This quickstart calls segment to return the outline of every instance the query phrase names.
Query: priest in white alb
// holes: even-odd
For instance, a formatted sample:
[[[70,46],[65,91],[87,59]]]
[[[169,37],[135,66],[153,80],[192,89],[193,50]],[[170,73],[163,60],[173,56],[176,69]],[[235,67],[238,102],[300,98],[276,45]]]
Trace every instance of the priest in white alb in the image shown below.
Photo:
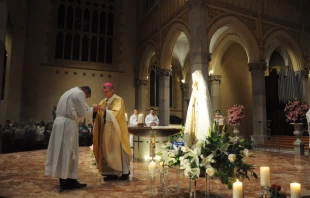
[[[97,111],[99,107],[90,107],[85,103],[85,99],[91,97],[91,89],[87,86],[80,87],[76,87],[69,90],[61,96],[57,106],[56,115],[48,147],[45,165],[45,175],[59,178],[60,182],[60,190],[81,188],[87,186],[87,184],[81,184],[77,181],[78,177],[78,163],[79,159],[78,152],[79,145],[78,124],[81,119],[91,117],[93,113]]]

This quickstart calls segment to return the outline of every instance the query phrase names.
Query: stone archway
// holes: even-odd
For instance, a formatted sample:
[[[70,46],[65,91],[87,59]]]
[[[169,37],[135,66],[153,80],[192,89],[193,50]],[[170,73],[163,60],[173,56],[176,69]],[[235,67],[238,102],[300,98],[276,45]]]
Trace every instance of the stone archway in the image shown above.
[[[142,54],[139,66],[139,79],[143,80],[147,80],[149,65],[150,62],[153,56],[157,54],[156,52],[158,51],[155,43],[148,43],[145,48]]]
[[[190,34],[188,28],[183,24],[179,22],[175,22],[170,28],[163,41],[163,45],[161,49],[160,63],[160,67],[164,69],[170,69],[170,67],[172,56],[174,46],[181,32],[182,32],[185,34],[188,41],[189,42],[190,41],[189,36]]]
[[[270,57],[274,50],[281,45],[283,45],[289,56],[294,70],[297,71],[304,69],[303,64],[303,58],[301,50],[299,46],[295,40],[289,34],[289,33],[283,30],[277,30],[268,35],[268,37],[264,39],[264,52],[265,62],[269,62]]]
[[[216,37],[216,32],[218,31],[222,31],[218,33],[220,33],[226,31],[225,29],[221,29],[221,28],[226,27],[234,32],[234,34],[238,35],[240,38],[240,42],[244,48],[248,56],[248,63],[256,62],[260,61],[260,52],[257,41],[256,40],[254,35],[253,34],[245,24],[235,17],[233,16],[225,16],[216,21],[210,26],[207,37],[208,43],[210,43],[209,50],[210,53],[213,53],[214,47],[216,44],[219,37]]]
[[[235,100],[231,103],[243,103],[246,108],[247,114],[245,126],[243,135],[251,135],[252,130],[254,135],[261,136],[265,139],[264,135],[266,131],[265,106],[264,100],[265,98],[264,73],[264,63],[260,61],[261,59],[261,53],[256,39],[254,34],[244,23],[234,16],[225,16],[215,21],[211,22],[207,37],[209,44],[209,52],[212,53],[212,59],[209,66],[216,72],[220,70],[219,68],[223,63],[225,67],[231,66],[236,67],[239,73],[232,69],[228,75],[223,73],[223,78],[220,78],[223,84],[228,85],[223,82],[231,81],[235,87],[236,86],[240,89],[244,89],[242,98],[239,97],[240,93],[236,95],[235,92],[229,95],[224,91],[225,87],[216,86],[219,90],[220,96],[216,96],[221,102],[221,108],[225,109],[234,104],[228,104],[229,102],[223,103],[222,95],[226,94],[224,98],[231,97],[230,100]],[[239,63],[243,66],[237,65],[229,65],[224,56],[229,52],[229,56],[230,60],[234,60],[233,54],[238,55],[230,49],[232,47],[239,52],[244,54],[240,57]],[[238,84],[238,78],[246,78],[243,82]],[[235,80],[232,79],[231,75],[235,76]],[[233,62],[230,64],[237,64]],[[258,84],[262,84],[259,87]],[[243,85],[245,82],[246,86]],[[252,86],[247,86],[252,84]]]
[[[149,82],[148,83],[148,78],[150,63],[153,57],[156,56],[157,52],[157,47],[155,43],[148,43],[145,48],[142,54],[139,66],[139,74],[137,79],[136,80],[136,88],[137,86],[136,93],[136,99],[137,97],[135,104],[136,107],[140,112],[145,114],[147,109],[149,106],[149,100],[146,98],[149,98],[148,90],[148,86]]]
[[[161,69],[159,73],[159,88],[160,86],[159,93],[159,114],[160,124],[165,126],[170,124],[170,120],[169,116],[170,114],[170,109],[169,105],[170,97],[170,85],[169,87],[171,72],[171,65],[174,47],[181,33],[183,32],[189,44],[189,31],[187,27],[183,23],[179,21],[175,21],[171,26],[168,31],[163,41],[163,45],[161,49],[160,58],[160,67]]]

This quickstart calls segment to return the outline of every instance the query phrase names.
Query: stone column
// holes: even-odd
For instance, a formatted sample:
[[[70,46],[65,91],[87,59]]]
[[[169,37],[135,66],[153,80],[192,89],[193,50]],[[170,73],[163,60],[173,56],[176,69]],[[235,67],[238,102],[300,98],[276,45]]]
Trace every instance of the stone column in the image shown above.
[[[145,80],[137,79],[135,83],[138,91],[136,103],[135,105],[140,114],[141,113],[143,113],[145,117],[146,116],[146,112],[142,112],[146,109],[147,105],[148,107],[147,102],[148,100],[145,99],[145,96],[148,95],[148,89],[147,84],[148,86],[148,80]]]
[[[212,107],[214,111],[219,110],[222,112],[221,106],[220,103],[220,90],[221,76],[219,75],[212,75],[210,76],[209,76],[211,99],[212,103]]]
[[[250,63],[248,64],[252,77],[252,96],[253,118],[253,134],[254,144],[261,144],[265,143],[268,138],[267,131],[266,109],[266,103],[265,82],[265,75],[264,75],[266,68],[266,62],[261,61],[261,62]]]
[[[159,114],[160,126],[168,126],[170,123],[170,107],[169,103],[170,99],[170,83],[171,69],[158,69],[157,72],[157,74],[159,78]]]
[[[188,95],[189,87],[190,86],[186,83],[181,83],[180,87],[182,92],[182,98],[181,96],[182,104],[182,116],[183,122],[185,122],[186,116],[187,105],[185,105],[185,101],[186,103],[185,98],[186,100],[185,96]]]
[[[197,70],[201,70],[207,83],[208,75],[208,58],[209,52],[208,54],[207,33],[207,21],[206,23],[207,15],[207,0],[187,0],[186,4],[189,9],[189,20],[190,42],[190,55],[191,73]]]

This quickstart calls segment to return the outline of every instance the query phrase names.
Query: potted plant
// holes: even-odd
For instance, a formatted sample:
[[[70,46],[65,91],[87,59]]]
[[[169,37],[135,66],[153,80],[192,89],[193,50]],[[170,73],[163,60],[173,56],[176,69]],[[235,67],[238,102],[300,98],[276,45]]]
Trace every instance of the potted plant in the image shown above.
[[[245,117],[245,107],[243,105],[239,105],[235,104],[235,105],[227,110],[227,124],[233,125],[234,127],[234,129],[233,133],[237,135],[238,134],[239,134],[238,126],[240,125],[240,121]]]
[[[286,118],[286,122],[287,122],[293,125],[294,129],[294,135],[298,136],[298,137],[302,135],[303,134],[302,127],[306,121],[306,114],[309,109],[309,106],[304,100],[300,99],[296,99],[293,101],[289,101],[286,105],[284,110]]]

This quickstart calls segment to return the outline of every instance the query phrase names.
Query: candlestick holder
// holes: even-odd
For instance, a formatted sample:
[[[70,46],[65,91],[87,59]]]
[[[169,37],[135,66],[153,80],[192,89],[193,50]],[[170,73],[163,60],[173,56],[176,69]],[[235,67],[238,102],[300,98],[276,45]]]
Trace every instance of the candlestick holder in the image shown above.
[[[189,198],[196,198],[196,180],[190,179],[189,182],[189,188],[190,186],[189,193]]]
[[[270,187],[268,186],[262,186],[261,198],[270,198]]]
[[[154,192],[155,190],[155,174],[150,173],[149,175],[149,179],[150,183],[149,186],[150,184],[149,188],[150,192]]]
[[[176,187],[177,190],[180,190],[180,173],[181,171],[179,166],[176,166],[175,170],[176,169],[175,177]]]
[[[169,170],[168,166],[164,166],[163,169],[163,191],[168,192],[169,192],[169,187],[168,189],[169,181]]]

